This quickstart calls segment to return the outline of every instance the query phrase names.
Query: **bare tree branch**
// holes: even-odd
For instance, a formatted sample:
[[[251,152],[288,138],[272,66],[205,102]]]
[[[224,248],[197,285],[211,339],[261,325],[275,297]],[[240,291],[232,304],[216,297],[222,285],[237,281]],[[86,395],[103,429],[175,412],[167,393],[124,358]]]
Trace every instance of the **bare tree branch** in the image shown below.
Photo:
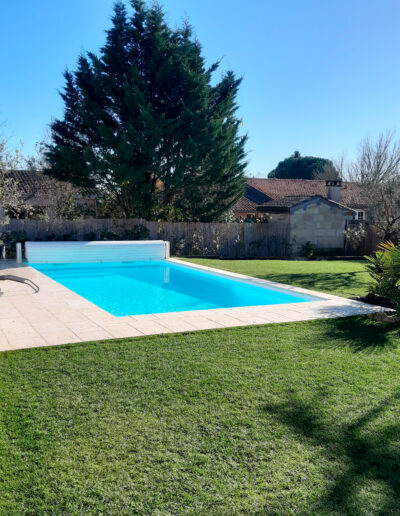
[[[7,147],[7,141],[3,136],[0,140],[0,224],[7,223],[10,212],[15,217],[19,217],[21,214],[26,212],[27,208],[25,201],[17,182],[10,176],[10,172],[20,166],[23,161],[21,150],[22,145],[21,143],[20,148],[12,152]]]
[[[394,133],[388,131],[385,133],[381,133],[375,141],[369,138],[364,139],[359,146],[357,159],[349,165],[348,175],[352,180],[359,181],[362,185],[364,197],[368,206],[367,211],[370,219],[379,230],[381,238],[385,240],[395,240],[399,238],[400,226],[400,140],[396,140]]]

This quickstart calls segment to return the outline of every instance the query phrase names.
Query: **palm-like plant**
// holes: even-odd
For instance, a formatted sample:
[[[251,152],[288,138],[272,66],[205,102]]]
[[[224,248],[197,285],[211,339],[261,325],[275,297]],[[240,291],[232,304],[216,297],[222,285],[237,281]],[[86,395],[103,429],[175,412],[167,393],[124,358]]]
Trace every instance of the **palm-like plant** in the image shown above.
[[[399,310],[400,307],[400,247],[396,247],[392,242],[383,242],[378,246],[378,250],[374,257],[366,257],[367,263],[365,267],[373,280],[369,287],[370,292],[390,299],[395,302]]]

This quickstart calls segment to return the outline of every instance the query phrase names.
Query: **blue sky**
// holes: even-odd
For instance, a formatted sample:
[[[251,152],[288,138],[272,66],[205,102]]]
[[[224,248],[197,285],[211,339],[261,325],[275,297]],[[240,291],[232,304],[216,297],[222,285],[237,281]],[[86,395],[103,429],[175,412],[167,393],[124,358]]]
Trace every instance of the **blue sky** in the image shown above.
[[[240,113],[248,136],[249,174],[264,176],[281,160],[297,149],[304,155],[314,155],[331,158],[343,152],[351,159],[362,137],[372,136],[387,129],[398,131],[400,120],[400,0],[213,0],[165,0],[162,4],[168,14],[168,20],[174,27],[187,16],[203,46],[205,58],[210,63],[222,57],[222,70],[231,69],[244,78],[239,97]],[[67,67],[73,69],[80,52],[86,50],[97,51],[104,41],[104,30],[109,26],[113,0],[39,0],[1,0],[0,37],[0,120],[6,121],[5,132],[14,146],[22,139],[26,154],[34,152],[35,143],[44,137],[51,117],[61,117],[63,106],[57,91],[63,86],[62,72]]]

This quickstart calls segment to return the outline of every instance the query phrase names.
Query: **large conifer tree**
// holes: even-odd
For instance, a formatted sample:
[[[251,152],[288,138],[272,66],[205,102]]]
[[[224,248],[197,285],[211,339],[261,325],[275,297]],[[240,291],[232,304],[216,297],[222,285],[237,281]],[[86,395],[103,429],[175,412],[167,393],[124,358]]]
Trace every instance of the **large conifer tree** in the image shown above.
[[[52,140],[47,149],[49,173],[59,179],[70,181],[83,186],[96,186],[116,196],[125,216],[153,217],[158,209],[174,214],[178,214],[186,220],[215,220],[239,198],[244,188],[245,148],[246,137],[239,135],[240,122],[236,115],[236,98],[241,79],[236,78],[233,72],[227,72],[215,86],[211,82],[213,73],[217,70],[218,63],[207,70],[201,52],[201,47],[187,24],[176,30],[170,29],[165,22],[162,9],[156,5],[149,8],[142,0],[131,0],[132,14],[121,1],[115,5],[111,29],[107,31],[106,42],[98,57],[92,53],[80,57],[76,72],[65,72],[66,84],[62,95],[65,105],[64,118],[51,123]]]

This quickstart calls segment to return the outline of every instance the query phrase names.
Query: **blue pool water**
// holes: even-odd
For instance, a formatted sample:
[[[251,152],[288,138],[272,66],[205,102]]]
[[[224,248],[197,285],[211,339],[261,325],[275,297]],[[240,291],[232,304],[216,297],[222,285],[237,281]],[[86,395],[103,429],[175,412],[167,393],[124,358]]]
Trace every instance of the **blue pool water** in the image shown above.
[[[313,299],[311,297],[295,295],[285,291],[274,290],[261,287],[172,263],[167,261],[148,261],[144,262],[96,263],[42,264],[31,264],[36,269],[110,313],[117,316],[172,312],[207,309],[305,302]]]

